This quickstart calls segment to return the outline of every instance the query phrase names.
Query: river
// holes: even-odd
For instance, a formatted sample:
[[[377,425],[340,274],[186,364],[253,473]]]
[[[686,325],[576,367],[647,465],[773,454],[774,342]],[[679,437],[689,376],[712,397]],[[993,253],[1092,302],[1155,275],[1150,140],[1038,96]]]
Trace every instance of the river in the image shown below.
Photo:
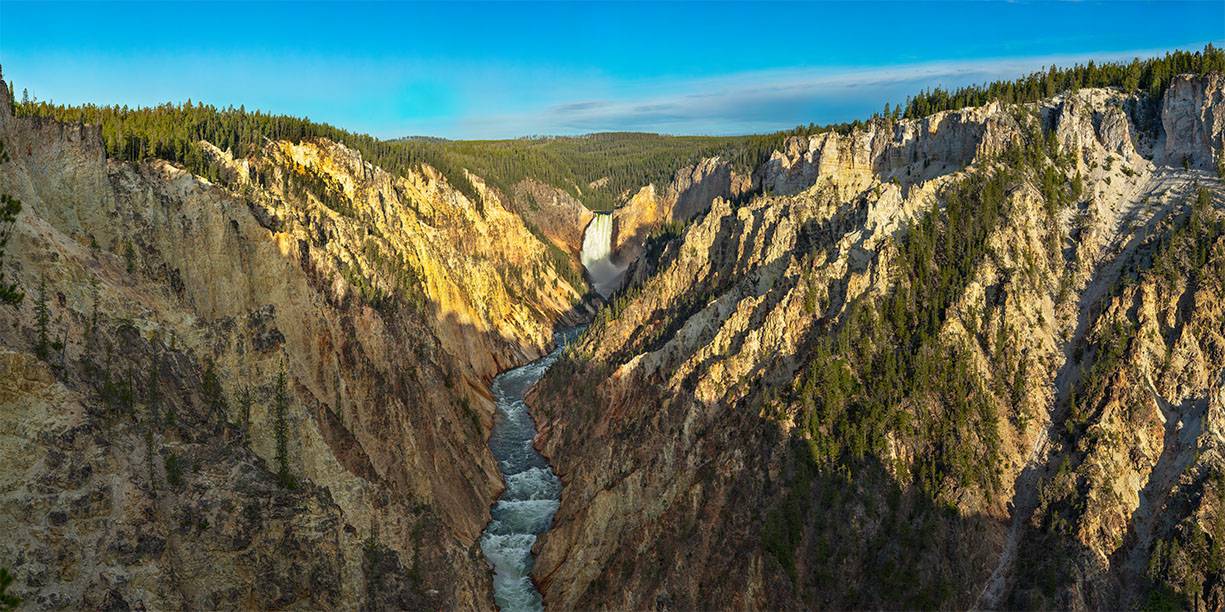
[[[561,483],[547,462],[533,447],[536,429],[523,397],[558,358],[565,345],[577,337],[581,328],[558,332],[555,338],[557,348],[541,359],[497,375],[491,388],[497,407],[493,431],[489,443],[507,487],[492,508],[492,520],[483,533],[480,541],[481,549],[494,568],[494,596],[497,606],[504,612],[542,609],[542,598],[529,577],[534,560],[531,549],[538,536],[549,528],[560,501]]]

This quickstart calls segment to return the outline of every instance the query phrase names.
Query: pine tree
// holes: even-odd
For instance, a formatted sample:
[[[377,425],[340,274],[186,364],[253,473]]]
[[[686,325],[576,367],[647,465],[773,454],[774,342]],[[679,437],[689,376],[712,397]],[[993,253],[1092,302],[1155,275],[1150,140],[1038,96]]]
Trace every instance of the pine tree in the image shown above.
[[[159,423],[161,419],[160,410],[160,391],[159,387],[160,373],[160,367],[159,358],[157,352],[152,351],[146,387],[146,402],[149,413],[149,421],[151,425]]]
[[[90,282],[90,292],[92,303],[92,309],[85,332],[85,349],[87,353],[91,352],[96,349],[99,318],[99,286],[96,278],[91,277]]]
[[[35,305],[36,329],[37,334],[35,348],[36,355],[45,361],[49,358],[51,346],[48,335],[48,327],[50,318],[50,314],[47,302],[45,277],[40,279],[38,298]]]
[[[284,488],[294,488],[294,483],[289,471],[288,461],[287,438],[287,427],[286,416],[289,401],[287,387],[286,372],[283,364],[282,369],[278,374],[275,386],[274,400],[275,422],[276,458],[278,466],[278,478]]]
[[[143,435],[146,448],[146,466],[151,490],[156,497],[157,490],[157,476],[155,466],[155,457],[154,430],[157,425],[157,420],[154,416],[154,412],[150,410],[144,424],[143,430]]]
[[[7,568],[0,567],[0,611],[14,610],[22,604],[22,600],[18,597],[7,592],[14,579],[14,578],[9,572]]]
[[[6,283],[4,279],[3,268],[5,248],[18,215],[22,209],[20,201],[6,193],[0,193],[0,305],[17,306],[24,299],[24,294],[18,287],[16,283]],[[9,158],[3,142],[0,142],[0,163],[8,162]]]
[[[117,395],[117,390],[113,380],[111,368],[112,363],[113,349],[110,342],[105,342],[105,356],[102,371],[102,379],[99,386],[99,391],[100,399],[109,407],[113,407],[113,403]]]
[[[128,239],[125,243],[124,252],[126,271],[130,274],[135,273],[135,252],[131,241]]]
[[[216,371],[216,366],[213,360],[209,359],[206,365],[206,369],[202,381],[202,394],[210,415],[221,413],[224,414],[226,407],[226,403],[224,397],[223,389]]]
[[[169,427],[177,427],[177,412],[174,402],[169,402],[166,407],[165,412],[165,424]]]
[[[125,413],[130,414],[136,417],[135,409],[136,401],[136,373],[133,367],[129,365],[126,378],[121,391],[121,401]]]

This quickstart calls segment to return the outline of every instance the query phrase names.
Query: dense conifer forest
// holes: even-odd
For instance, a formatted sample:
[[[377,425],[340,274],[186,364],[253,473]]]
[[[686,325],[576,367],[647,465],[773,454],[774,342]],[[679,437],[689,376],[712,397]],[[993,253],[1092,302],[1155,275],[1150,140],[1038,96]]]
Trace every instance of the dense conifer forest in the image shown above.
[[[496,141],[453,141],[431,138],[408,138],[385,141],[310,120],[237,108],[223,108],[191,101],[145,108],[93,105],[71,106],[30,99],[28,93],[14,106],[17,115],[53,118],[64,122],[100,125],[108,156],[129,161],[158,158],[182,164],[195,174],[217,181],[222,172],[203,154],[197,143],[204,140],[239,157],[252,155],[268,140],[330,139],[358,150],[366,160],[399,175],[424,163],[442,172],[449,182],[474,201],[480,198],[463,169],[469,170],[506,194],[519,181],[531,177],[568,191],[592,210],[611,210],[636,189],[648,183],[669,181],[677,168],[717,154],[732,161],[746,174],[791,134],[814,131],[814,127],[767,135],[737,136],[670,136],[642,133],[604,133],[575,137],[526,138]]]
[[[1034,102],[1063,92],[1086,87],[1117,87],[1127,91],[1147,92],[1152,100],[1159,100],[1173,76],[1184,74],[1203,74],[1225,70],[1225,52],[1209,44],[1201,51],[1191,52],[1179,50],[1157,57],[1142,60],[1137,58],[1127,62],[1077,64],[1068,68],[1051,67],[1014,80],[1001,80],[987,84],[970,86],[951,91],[936,87],[907,100],[904,110],[897,113],[906,118],[922,117],[936,112],[986,104],[993,101],[1012,103]]]
[[[299,141],[312,138],[326,138],[356,149],[368,160],[397,175],[425,163],[440,171],[455,187],[477,202],[478,192],[463,170],[467,169],[506,194],[520,179],[533,178],[566,190],[593,210],[611,210],[644,184],[666,182],[678,168],[715,155],[731,160],[739,171],[747,174],[788,136],[828,129],[811,126],[765,135],[731,136],[669,136],[645,133],[604,133],[573,137],[526,138],[496,141],[455,141],[433,138],[378,139],[307,119],[230,107],[226,108],[195,102],[136,108],[113,105],[63,105],[31,98],[27,90],[13,106],[16,115],[53,118],[63,122],[100,125],[106,150],[111,157],[131,161],[158,158],[182,164],[193,173],[217,181],[222,172],[202,153],[197,142],[204,140],[239,157],[252,155],[268,140]]]
[[[506,194],[517,181],[532,177],[569,192],[593,210],[609,210],[624,202],[638,188],[649,183],[666,183],[677,169],[715,155],[731,160],[738,172],[750,173],[791,135],[810,135],[830,130],[846,133],[865,124],[861,121],[823,126],[811,124],[769,134],[737,136],[670,136],[646,133],[602,133],[573,137],[520,138],[511,140],[459,141],[431,138],[383,140],[306,119],[192,102],[138,108],[98,105],[71,106],[33,99],[25,91],[13,109],[18,115],[48,117],[62,121],[101,125],[106,149],[112,157],[132,161],[157,157],[182,164],[196,174],[216,180],[220,174],[201,152],[196,143],[202,139],[238,156],[250,155],[268,139],[300,140],[321,137],[340,142],[361,152],[366,159],[398,175],[423,163],[433,166],[468,197],[478,201],[477,192],[463,170],[469,170]],[[1150,93],[1150,99],[1158,100],[1174,75],[1225,70],[1225,53],[1210,44],[1199,52],[1176,51],[1157,58],[1125,62],[1078,65],[1035,72],[1019,79],[966,87],[951,91],[935,87],[871,117],[868,122],[921,117],[936,112],[1001,101],[1008,103],[1031,102],[1079,87],[1113,87]]]
[[[623,202],[639,188],[649,183],[661,184],[670,180],[677,169],[707,157],[719,156],[732,161],[738,171],[748,174],[793,131],[767,135],[741,136],[669,136],[645,133],[602,133],[576,137],[555,137],[492,141],[447,141],[439,143],[440,154],[453,166],[468,168],[504,191],[525,177],[541,180],[570,192],[592,210],[610,210]]]

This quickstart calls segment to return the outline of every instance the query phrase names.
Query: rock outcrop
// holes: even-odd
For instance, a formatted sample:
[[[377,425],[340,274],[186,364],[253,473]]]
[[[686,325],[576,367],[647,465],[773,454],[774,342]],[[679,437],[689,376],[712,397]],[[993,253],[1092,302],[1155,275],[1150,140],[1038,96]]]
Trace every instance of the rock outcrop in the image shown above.
[[[535,228],[557,247],[564,250],[577,263],[583,240],[583,230],[595,215],[589,209],[567,192],[556,187],[535,180],[527,179],[517,184],[513,195],[510,199],[511,206],[525,220],[530,229]]]
[[[1225,148],[1225,75],[1213,74],[1201,77],[1180,76],[1173,80],[1165,97],[1161,117],[1165,135],[1164,158],[1169,165],[1184,164],[1195,167],[1215,170],[1222,159],[1221,151]]]
[[[716,199],[737,199],[749,193],[753,187],[752,179],[735,172],[730,162],[717,158],[707,158],[697,164],[677,170],[671,182],[661,186],[650,184],[641,188],[625,204],[614,211],[612,247],[614,257],[625,266],[638,259],[650,234],[671,223],[683,224],[705,213]]]
[[[984,107],[942,112],[918,120],[874,122],[865,129],[846,134],[827,132],[807,137],[790,137],[781,151],[776,151],[764,167],[763,187],[768,193],[782,195],[799,193],[823,178],[838,177],[833,183],[841,190],[841,197],[847,198],[861,191],[874,181],[914,184],[959,170],[978,158],[999,152],[998,147],[1012,141],[1011,125],[998,103]]]

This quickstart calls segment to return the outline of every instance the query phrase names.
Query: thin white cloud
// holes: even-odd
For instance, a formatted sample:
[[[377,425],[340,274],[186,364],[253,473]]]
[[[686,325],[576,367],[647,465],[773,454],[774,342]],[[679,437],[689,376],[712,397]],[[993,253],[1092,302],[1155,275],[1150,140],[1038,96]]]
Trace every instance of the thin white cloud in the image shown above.
[[[931,86],[955,87],[1020,76],[1051,65],[1067,66],[1088,61],[1123,61],[1163,54],[1171,49],[1122,52],[1047,56],[952,62],[938,62],[886,67],[861,67],[763,70],[699,79],[624,82],[606,89],[608,96],[592,99],[571,99],[524,112],[467,116],[457,122],[457,136],[508,137],[535,134],[571,134],[598,131],[645,131],[667,133],[747,133],[781,129],[808,122],[828,123],[862,118],[888,103],[903,103],[906,97]],[[1203,45],[1190,45],[1180,48],[1197,49]]]
[[[491,61],[320,56],[307,53],[266,56],[243,53],[201,53],[175,56],[146,55],[17,53],[6,49],[0,56],[7,77],[39,97],[69,103],[154,104],[188,99],[308,117],[381,137],[428,135],[456,138],[503,138],[543,134],[571,134],[619,130],[687,134],[721,134],[765,132],[810,122],[829,123],[865,117],[888,103],[895,104],[929,86],[952,87],[1017,76],[1052,64],[1064,66],[1089,60],[1110,61],[1159,55],[1168,49],[866,67],[769,69],[701,78],[618,78],[599,70]],[[1199,50],[1201,43],[1179,47]]]

